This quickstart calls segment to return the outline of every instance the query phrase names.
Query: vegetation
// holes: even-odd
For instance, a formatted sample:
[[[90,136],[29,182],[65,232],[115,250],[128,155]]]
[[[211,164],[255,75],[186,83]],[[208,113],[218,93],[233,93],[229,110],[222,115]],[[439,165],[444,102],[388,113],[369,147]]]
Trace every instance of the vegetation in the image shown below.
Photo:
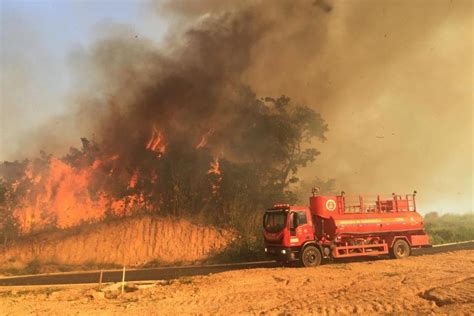
[[[0,177],[0,239],[2,244],[6,245],[8,241],[13,239],[18,236],[18,224],[14,217],[13,211],[15,206],[18,205],[18,196],[11,187],[12,186],[7,186],[6,182]]]
[[[440,215],[434,211],[424,216],[425,224],[425,231],[429,234],[432,244],[438,244],[474,240],[474,213],[462,214],[448,214]]]

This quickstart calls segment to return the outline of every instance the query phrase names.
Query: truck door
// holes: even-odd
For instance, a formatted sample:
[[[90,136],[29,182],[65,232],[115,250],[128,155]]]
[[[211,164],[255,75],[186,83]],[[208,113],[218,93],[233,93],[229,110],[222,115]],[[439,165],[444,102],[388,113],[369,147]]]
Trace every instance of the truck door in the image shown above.
[[[293,213],[292,214],[290,224],[291,229],[290,230],[290,239],[291,243],[296,244],[301,244],[308,240],[312,240],[313,239],[312,235],[313,231],[305,211],[298,211]]]
[[[302,243],[303,242],[313,239],[312,234],[312,226],[307,216],[307,212],[303,211],[299,211],[298,213],[297,211],[298,223],[298,227],[296,230],[296,235]]]

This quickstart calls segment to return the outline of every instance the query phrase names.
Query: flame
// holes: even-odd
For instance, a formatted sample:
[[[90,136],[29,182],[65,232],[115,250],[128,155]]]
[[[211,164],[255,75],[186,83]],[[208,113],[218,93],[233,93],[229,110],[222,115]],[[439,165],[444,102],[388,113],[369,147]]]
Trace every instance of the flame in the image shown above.
[[[103,200],[94,201],[91,197],[88,191],[91,175],[93,167],[76,170],[64,162],[55,158],[51,158],[49,168],[49,174],[45,175],[37,174],[35,177],[32,165],[30,163],[25,171],[23,179],[28,185],[27,193],[22,202],[23,207],[20,207],[15,210],[14,214],[19,220],[22,231],[31,231],[35,225],[44,226],[42,225],[53,224],[61,228],[68,227],[79,223],[85,219],[96,219],[101,218],[104,214],[105,206],[100,204]],[[49,223],[52,219],[56,223]]]
[[[150,150],[157,153],[160,156],[165,153],[166,149],[166,145],[164,142],[164,138],[162,132],[155,128],[154,128],[151,136],[146,146],[146,149]]]
[[[214,130],[212,129],[206,132],[206,133],[202,135],[200,140],[198,144],[195,146],[197,149],[202,148],[206,146],[208,142],[208,138],[213,134]]]
[[[215,194],[217,193],[220,187],[220,185],[219,185],[222,179],[222,177],[220,167],[220,163],[219,158],[215,157],[213,161],[210,162],[210,168],[208,172],[208,174],[212,174],[216,175],[216,181],[211,184],[212,193]]]
[[[122,198],[115,199],[103,189],[98,190],[93,196],[90,191],[95,173],[107,161],[113,161],[117,159],[113,157],[105,162],[97,159],[90,165],[77,169],[57,158],[50,158],[48,167],[35,170],[32,163],[28,164],[21,179],[14,182],[12,187],[15,191],[23,189],[24,193],[18,207],[12,212],[18,221],[22,233],[43,229],[49,225],[61,228],[66,228],[78,225],[83,222],[89,222],[103,219],[108,211],[116,215],[129,215],[133,209],[145,207],[145,199],[143,194],[126,196]],[[134,188],[138,180],[138,172],[135,172],[130,179],[129,188]]]
[[[133,174],[131,178],[130,179],[129,183],[128,188],[131,189],[135,188],[138,181],[138,171],[136,170]]]
[[[220,176],[221,174],[220,167],[220,163],[219,158],[215,158],[210,164],[210,168],[208,172],[208,174],[215,174]]]

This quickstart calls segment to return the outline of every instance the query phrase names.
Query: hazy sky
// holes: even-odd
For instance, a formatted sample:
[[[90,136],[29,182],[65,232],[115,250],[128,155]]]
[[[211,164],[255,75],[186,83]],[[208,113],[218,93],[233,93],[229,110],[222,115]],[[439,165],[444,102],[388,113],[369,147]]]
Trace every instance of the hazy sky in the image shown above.
[[[145,1],[20,1],[0,0],[1,15],[0,38],[1,67],[0,150],[0,161],[23,158],[19,155],[30,151],[21,149],[32,130],[53,117],[66,111],[70,105],[68,95],[72,91],[75,77],[72,68],[71,55],[87,48],[107,30],[107,25],[123,24],[127,28],[134,29],[139,34],[159,40],[166,31],[167,24],[158,18],[156,14],[148,11],[149,7]]]

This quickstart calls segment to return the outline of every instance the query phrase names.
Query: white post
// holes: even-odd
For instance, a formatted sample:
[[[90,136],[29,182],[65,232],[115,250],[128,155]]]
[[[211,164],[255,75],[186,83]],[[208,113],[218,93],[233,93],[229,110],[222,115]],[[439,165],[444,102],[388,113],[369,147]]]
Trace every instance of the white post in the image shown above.
[[[103,278],[103,270],[102,268],[100,272],[99,283],[99,290],[101,290]]]
[[[125,279],[125,275],[126,269],[124,265],[123,267],[122,282],[121,292],[123,295],[124,291]]]

